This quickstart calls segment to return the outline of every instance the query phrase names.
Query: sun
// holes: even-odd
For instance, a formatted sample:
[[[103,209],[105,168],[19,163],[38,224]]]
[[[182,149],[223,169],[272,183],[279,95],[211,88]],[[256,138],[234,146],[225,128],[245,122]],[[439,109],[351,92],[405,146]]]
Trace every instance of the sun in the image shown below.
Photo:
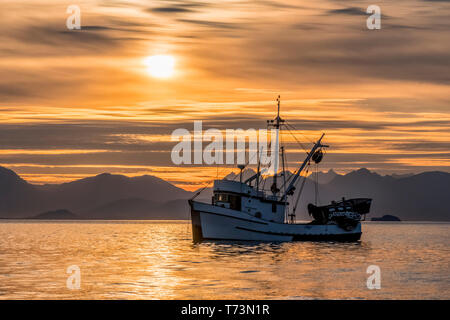
[[[170,55],[153,55],[145,58],[144,63],[147,67],[147,71],[152,77],[159,78],[169,78],[173,76],[175,71],[175,58]]]

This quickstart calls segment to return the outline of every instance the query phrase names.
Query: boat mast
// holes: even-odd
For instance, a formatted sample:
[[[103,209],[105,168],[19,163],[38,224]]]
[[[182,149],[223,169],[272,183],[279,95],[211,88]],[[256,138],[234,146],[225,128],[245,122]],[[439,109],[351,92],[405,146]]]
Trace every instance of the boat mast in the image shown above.
[[[285,121],[280,118],[280,94],[277,99],[277,117],[273,120],[269,120],[272,125],[276,130],[276,134],[275,147],[272,149],[275,150],[274,165],[274,170],[273,183],[271,187],[271,192],[272,190],[273,195],[275,195],[280,191],[277,186],[277,175],[279,163],[279,134],[280,124],[284,122]]]

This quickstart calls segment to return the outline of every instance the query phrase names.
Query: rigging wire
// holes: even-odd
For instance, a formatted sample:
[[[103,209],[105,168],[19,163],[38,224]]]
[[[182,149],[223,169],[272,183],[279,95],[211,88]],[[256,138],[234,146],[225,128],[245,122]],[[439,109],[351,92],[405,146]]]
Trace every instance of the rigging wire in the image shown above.
[[[289,162],[287,158],[287,154],[286,149],[283,149],[284,160],[284,170],[283,174],[284,176],[283,180],[283,184],[281,187],[284,191],[285,192],[286,192],[286,188],[288,184],[293,177],[294,174],[290,174],[287,178],[285,173],[289,172],[289,168],[288,164]],[[282,142],[283,144],[283,136],[281,135],[280,134]]]
[[[267,179],[264,179],[262,174],[261,173],[260,177],[262,185],[262,186],[261,190],[264,191],[265,191],[265,186]],[[272,141],[269,141],[268,146],[268,152],[269,150],[271,154],[271,149]]]
[[[289,127],[294,130],[299,131],[295,127],[286,121],[283,125],[287,130],[293,137],[299,146],[304,150],[306,154],[309,154],[307,150],[304,145],[297,138],[294,134],[289,128]],[[206,182],[204,185],[191,199],[192,200],[194,199],[210,185],[215,179]],[[261,190],[265,190],[265,186],[267,179],[264,179],[262,173],[258,179],[261,179],[259,184],[263,183]],[[247,167],[256,154],[259,158],[261,153],[257,152],[250,157],[245,163],[245,167]],[[288,184],[295,174],[289,176],[284,184]],[[268,149],[271,153],[271,147],[272,141],[270,141],[268,145]],[[216,180],[219,176],[219,169],[217,165]],[[280,134],[281,144],[283,143],[283,136],[284,135]],[[232,180],[235,181],[239,175],[237,173]],[[310,140],[306,136],[302,134],[306,140]],[[221,169],[220,176],[224,170],[229,167],[225,167],[223,171]],[[297,181],[296,185],[299,183]],[[282,173],[285,175],[285,172]]]
[[[210,184],[215,180],[217,179],[212,179],[207,181],[206,181],[200,189],[194,196],[189,199],[192,200],[193,200],[199,196]],[[229,167],[224,167],[223,170],[218,170],[217,171],[217,177],[221,176],[224,171],[229,169]],[[218,167],[216,168],[218,169]]]
[[[246,166],[244,168],[248,166],[250,163],[255,157],[256,156],[259,160],[261,152],[258,149],[256,153],[255,153],[250,157],[248,159],[244,165]],[[239,175],[235,175],[232,180],[232,181],[236,181],[235,180],[238,176]],[[271,145],[270,146],[271,141],[269,144],[269,149],[270,151],[270,147]],[[249,147],[250,149],[250,146]]]
[[[291,124],[289,123],[285,120],[285,124],[289,126],[294,130],[296,131],[300,131]],[[305,139],[306,140],[311,143],[314,144],[315,142],[313,141],[305,135],[301,133],[300,133]]]
[[[309,171],[309,166],[306,170],[305,176],[303,176],[303,181],[296,199],[295,204],[293,208],[293,214],[295,217],[296,210],[302,193],[305,183],[307,179],[307,175]]]
[[[287,123],[286,126],[285,126],[288,131],[293,137],[295,140],[305,152],[307,155],[308,153],[307,148],[305,148],[305,147],[296,137],[289,128]]]
[[[319,170],[318,172],[319,165],[317,162],[315,165],[315,175],[314,179],[315,189],[315,205],[317,206],[319,202],[320,204],[319,189]]]

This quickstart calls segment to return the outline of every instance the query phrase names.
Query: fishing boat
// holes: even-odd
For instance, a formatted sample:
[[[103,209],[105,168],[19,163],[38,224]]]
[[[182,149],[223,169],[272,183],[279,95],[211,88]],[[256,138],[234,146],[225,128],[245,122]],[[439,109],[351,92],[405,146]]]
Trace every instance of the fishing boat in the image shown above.
[[[264,190],[260,188],[263,177],[259,165],[256,173],[247,179],[243,180],[243,170],[246,166],[240,165],[239,181],[227,179],[214,180],[212,199],[210,203],[194,200],[198,193],[189,202],[191,213],[192,231],[194,243],[206,240],[259,241],[358,241],[361,237],[361,221],[370,210],[371,198],[342,199],[338,201],[332,201],[330,205],[320,206],[311,203],[307,205],[308,212],[313,220],[304,224],[295,222],[296,210],[302,189],[307,178],[303,175],[305,168],[313,163],[317,164],[322,161],[324,154],[323,149],[329,147],[322,143],[324,132],[320,137],[306,153],[306,157],[297,170],[288,177],[284,168],[284,146],[278,147],[278,139],[279,130],[285,126],[285,121],[280,116],[280,98],[278,97],[278,108],[277,117],[273,120],[268,121],[268,127],[276,129],[276,152],[281,151],[283,170],[279,173],[276,167],[273,175],[270,190]],[[295,192],[297,185],[303,180],[299,192]],[[278,186],[278,179],[282,182]],[[276,157],[278,163],[278,153]]]

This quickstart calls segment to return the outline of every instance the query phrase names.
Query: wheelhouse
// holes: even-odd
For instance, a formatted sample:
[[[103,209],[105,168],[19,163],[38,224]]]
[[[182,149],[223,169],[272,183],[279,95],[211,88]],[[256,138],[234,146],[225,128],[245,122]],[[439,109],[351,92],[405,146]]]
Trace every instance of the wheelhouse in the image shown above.
[[[220,206],[234,210],[236,210],[240,211],[241,209],[241,196],[239,195],[234,194],[225,192],[218,192],[214,194],[212,204],[215,205]]]
[[[285,211],[286,203],[281,201],[275,196],[271,195],[267,195],[262,191],[255,190],[254,188],[243,182],[228,180],[216,180],[214,183],[212,205],[243,212],[252,216],[270,221],[283,223],[285,218]]]

